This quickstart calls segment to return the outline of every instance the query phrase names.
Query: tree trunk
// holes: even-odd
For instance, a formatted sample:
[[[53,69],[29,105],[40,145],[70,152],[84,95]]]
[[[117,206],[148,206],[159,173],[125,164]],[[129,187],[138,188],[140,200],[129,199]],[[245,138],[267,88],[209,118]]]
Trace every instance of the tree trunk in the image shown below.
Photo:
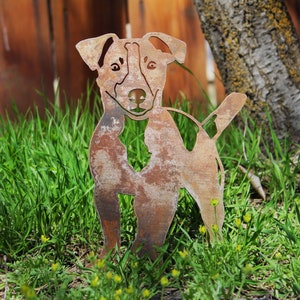
[[[247,0],[243,1],[229,0],[194,0],[201,22],[202,29],[209,43],[226,89],[228,93],[233,91],[246,93],[250,100],[247,105],[250,113],[256,121],[258,126],[267,125],[266,110],[270,111],[273,122],[273,126],[280,139],[287,135],[296,143],[300,143],[300,44],[284,3],[280,0]]]

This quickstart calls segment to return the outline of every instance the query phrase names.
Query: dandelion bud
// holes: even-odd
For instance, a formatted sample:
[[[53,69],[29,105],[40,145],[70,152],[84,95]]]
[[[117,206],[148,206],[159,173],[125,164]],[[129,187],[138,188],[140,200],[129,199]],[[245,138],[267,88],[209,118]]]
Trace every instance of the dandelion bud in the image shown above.
[[[99,277],[96,275],[91,282],[91,286],[93,287],[97,287],[99,283]]]
[[[240,227],[242,222],[240,218],[236,218],[235,221],[235,225],[236,227]]]
[[[148,298],[150,295],[150,291],[148,289],[144,289],[142,292],[142,297],[144,298]]]
[[[41,240],[44,244],[45,243],[51,238],[46,237],[45,235],[41,235]]]
[[[113,279],[116,283],[120,283],[122,280],[121,276],[117,275],[116,274],[113,278]]]
[[[210,204],[215,207],[219,204],[219,199],[218,198],[215,198],[211,199],[211,200]]]
[[[243,217],[243,219],[245,223],[249,223],[251,219],[251,215],[248,211]]]
[[[185,249],[182,251],[180,251],[178,252],[181,258],[184,259],[187,257],[188,253],[189,252]]]
[[[213,224],[215,225],[212,225],[212,229],[214,233],[218,233],[219,232],[219,228],[217,224]]]
[[[180,273],[181,272],[175,269],[172,269],[171,273],[174,278],[175,278],[179,277]]]
[[[204,225],[200,225],[199,227],[199,231],[201,235],[205,235],[206,231],[206,227]]]
[[[59,266],[59,263],[53,263],[51,266],[51,270],[54,272],[56,272]]]
[[[163,286],[167,286],[169,283],[169,281],[167,277],[162,277],[160,281],[161,285]]]

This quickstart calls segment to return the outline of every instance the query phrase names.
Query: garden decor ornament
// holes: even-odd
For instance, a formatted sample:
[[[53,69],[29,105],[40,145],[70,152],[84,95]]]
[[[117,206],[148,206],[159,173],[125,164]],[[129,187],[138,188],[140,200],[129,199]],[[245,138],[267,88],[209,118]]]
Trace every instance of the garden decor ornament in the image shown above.
[[[101,255],[105,255],[112,249],[121,245],[120,230],[120,207],[117,194],[134,195],[134,211],[137,218],[137,233],[132,249],[142,255],[147,254],[153,259],[157,257],[156,246],[162,246],[175,213],[180,189],[185,188],[197,203],[203,220],[211,239],[220,236],[224,218],[223,194],[224,182],[224,171],[216,147],[216,140],[244,105],[246,98],[245,94],[231,93],[220,106],[201,123],[182,111],[174,108],[162,106],[162,94],[165,82],[167,65],[175,60],[180,63],[184,62],[186,51],[186,43],[163,33],[151,32],[138,39],[120,39],[112,33],[81,41],[76,46],[81,56],[90,69],[98,72],[97,83],[100,89],[104,112],[94,132],[90,143],[89,156],[90,169],[95,182],[94,200],[104,234],[104,245]],[[143,139],[151,156],[149,163],[140,171],[135,171],[128,162],[126,148],[119,137],[124,128],[124,120],[126,116],[134,120],[148,120]],[[170,111],[182,114],[194,121],[199,129],[194,147],[190,152],[185,146]],[[210,118],[215,116],[216,134],[211,138],[202,127]],[[153,43],[153,38],[165,46],[162,50],[158,49]]]

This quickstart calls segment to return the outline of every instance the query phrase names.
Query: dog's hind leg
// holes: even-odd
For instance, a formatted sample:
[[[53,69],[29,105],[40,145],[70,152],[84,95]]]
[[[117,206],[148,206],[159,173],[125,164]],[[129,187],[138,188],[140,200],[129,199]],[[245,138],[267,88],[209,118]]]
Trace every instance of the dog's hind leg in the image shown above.
[[[200,213],[205,226],[209,234],[211,241],[220,239],[222,236],[221,230],[223,225],[224,219],[224,207],[222,198],[223,196],[222,190],[218,188],[220,186],[216,185],[214,186],[208,182],[204,184],[195,185],[191,186],[187,185],[186,188],[196,202],[200,210]]]
[[[209,232],[211,241],[215,238],[221,237],[221,230],[224,220],[223,192],[224,182],[224,172],[214,141],[209,139],[203,130],[199,131],[195,147],[189,158],[186,162],[186,166],[183,170],[183,185],[188,191],[197,203],[204,223],[208,232]]]
[[[100,256],[105,256],[108,252],[116,247],[120,247],[121,242],[120,235],[120,207],[117,195],[115,190],[105,190],[100,188],[99,186],[95,185],[94,194],[94,200],[95,204],[101,224],[104,238],[104,245]]]

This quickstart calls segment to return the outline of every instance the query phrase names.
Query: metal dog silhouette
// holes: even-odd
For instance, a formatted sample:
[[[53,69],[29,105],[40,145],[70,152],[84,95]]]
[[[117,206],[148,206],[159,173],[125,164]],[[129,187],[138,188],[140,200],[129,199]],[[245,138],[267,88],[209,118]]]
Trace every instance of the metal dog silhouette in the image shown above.
[[[184,42],[165,34],[152,32],[139,39],[120,39],[114,34],[107,34],[79,42],[76,46],[81,56],[90,69],[98,72],[97,83],[100,89],[104,109],[104,113],[94,132],[90,143],[89,156],[90,169],[95,182],[94,197],[104,236],[104,244],[102,255],[121,244],[120,235],[120,210],[118,194],[134,195],[134,209],[137,219],[137,232],[132,251],[139,250],[141,254],[149,254],[153,260],[157,254],[154,246],[162,246],[176,210],[179,188],[185,188],[198,204],[202,218],[211,238],[220,234],[224,219],[223,193],[224,181],[224,172],[215,143],[218,137],[244,105],[246,98],[245,94],[231,93],[223,102],[206,120],[214,116],[217,133],[211,139],[202,126],[206,121],[200,123],[191,116],[179,110],[162,106],[162,93],[165,82],[167,65],[173,61],[184,62],[186,47]],[[136,121],[149,119],[144,135],[145,143],[151,155],[148,165],[139,172],[135,171],[128,162],[126,148],[118,137],[123,132],[125,115]],[[194,148],[190,151],[185,148],[181,136],[169,111],[185,114],[195,122],[199,128]],[[153,37],[157,39],[164,45],[164,50],[157,49],[152,42]],[[211,205],[211,199],[218,199],[218,206]],[[218,234],[212,229],[217,227]]]

